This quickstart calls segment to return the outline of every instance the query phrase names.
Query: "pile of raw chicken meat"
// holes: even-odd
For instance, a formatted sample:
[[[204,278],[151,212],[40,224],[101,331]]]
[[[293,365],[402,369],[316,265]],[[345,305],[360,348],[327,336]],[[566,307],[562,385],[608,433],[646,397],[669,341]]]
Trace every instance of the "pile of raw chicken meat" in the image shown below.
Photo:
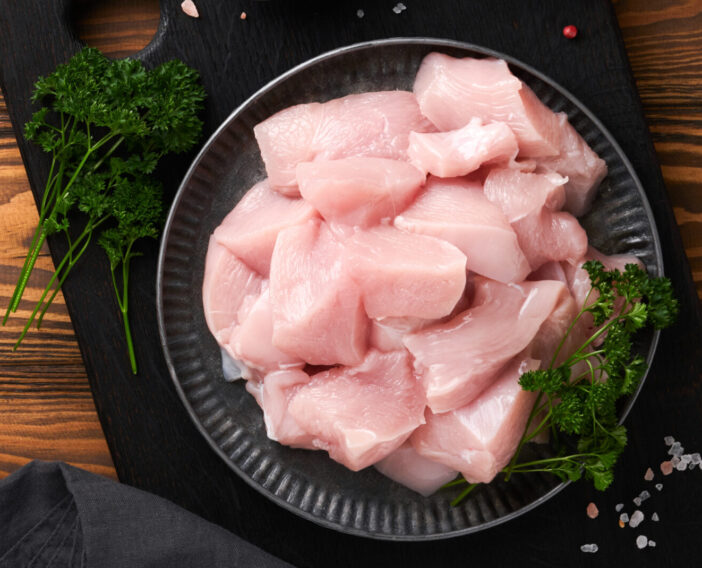
[[[383,474],[426,496],[460,473],[470,482],[489,482],[506,465],[520,441],[535,395],[522,390],[517,381],[524,371],[546,366],[589,291],[589,278],[581,266],[585,259],[598,258],[609,267],[623,267],[632,257],[606,257],[588,246],[587,235],[576,218],[587,211],[608,168],[569,123],[565,114],[551,112],[502,60],[451,57],[433,52],[422,61],[413,91],[365,92],[325,102],[295,105],[272,116],[254,128],[268,177],[253,186],[213,233],[207,254],[202,298],[207,322],[229,362],[238,361],[248,390],[261,406],[268,437],[295,448],[325,450],[331,458],[355,471],[374,465]]]

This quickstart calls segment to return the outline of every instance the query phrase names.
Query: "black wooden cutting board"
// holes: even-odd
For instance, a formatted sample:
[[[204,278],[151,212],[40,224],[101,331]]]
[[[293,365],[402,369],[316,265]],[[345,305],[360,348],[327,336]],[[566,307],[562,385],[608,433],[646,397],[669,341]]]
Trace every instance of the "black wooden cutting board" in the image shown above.
[[[601,495],[583,483],[570,486],[551,501],[523,517],[489,531],[447,541],[420,544],[379,542],[341,535],[304,521],[268,502],[231,472],[196,431],[176,394],[162,357],[157,331],[155,301],[156,245],[134,263],[131,314],[141,373],[135,377],[130,373],[106,261],[101,250],[91,250],[63,288],[93,390],[95,401],[119,477],[124,482],[157,493],[241,535],[298,566],[493,566],[660,565],[696,559],[702,550],[700,511],[702,504],[702,473],[699,469],[662,478],[656,466],[667,457],[662,438],[669,433],[680,439],[688,451],[702,451],[702,414],[700,306],[645,122],[611,4],[607,0],[405,1],[406,11],[394,13],[395,0],[367,2],[284,0],[261,2],[237,0],[199,0],[200,19],[191,19],[180,11],[180,0],[161,0],[161,23],[155,40],[138,55],[150,66],[177,56],[200,71],[209,96],[204,118],[207,136],[242,101],[270,80],[296,64],[335,47],[371,39],[402,36],[426,36],[463,40],[510,54],[550,76],[584,102],[612,132],[632,162],[647,191],[661,236],[666,272],[673,279],[682,307],[679,325],[664,333],[652,371],[628,422],[632,438],[609,491]],[[50,71],[81,48],[67,18],[70,0],[0,0],[0,60],[3,88],[34,194],[42,188],[49,165],[45,155],[22,139],[21,126],[30,116],[29,94],[37,76]],[[624,502],[629,513],[635,508],[630,500],[645,488],[654,495],[641,506],[648,519],[637,529],[618,529],[614,504]],[[160,172],[171,198],[191,157],[172,160]],[[665,486],[660,493],[642,479],[649,464]],[[657,547],[639,551],[633,542],[640,533],[656,541]],[[594,499],[602,512],[597,520],[587,519],[584,507]],[[560,30],[572,22],[580,31],[575,41],[563,39]],[[598,543],[600,552],[589,556],[580,551],[581,543]],[[59,240],[49,242],[54,259],[62,255],[66,246]],[[655,510],[661,519],[657,524],[649,519]]]

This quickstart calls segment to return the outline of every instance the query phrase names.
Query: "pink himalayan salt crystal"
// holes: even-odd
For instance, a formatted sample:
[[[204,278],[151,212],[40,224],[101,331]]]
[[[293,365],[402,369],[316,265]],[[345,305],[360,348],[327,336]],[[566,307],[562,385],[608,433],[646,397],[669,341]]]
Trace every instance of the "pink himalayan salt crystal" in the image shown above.
[[[596,505],[592,502],[590,502],[587,507],[586,513],[589,518],[594,519],[598,517],[599,513],[599,511]]]
[[[667,475],[671,474],[673,470],[673,466],[671,461],[669,460],[665,461],[660,464],[660,468],[663,475]]]
[[[184,0],[181,4],[181,8],[184,13],[189,16],[195,18],[199,18],[199,13],[196,6],[192,0]]]
[[[650,481],[654,479],[654,474],[653,470],[649,467],[646,471],[644,477],[644,478],[646,481]]]

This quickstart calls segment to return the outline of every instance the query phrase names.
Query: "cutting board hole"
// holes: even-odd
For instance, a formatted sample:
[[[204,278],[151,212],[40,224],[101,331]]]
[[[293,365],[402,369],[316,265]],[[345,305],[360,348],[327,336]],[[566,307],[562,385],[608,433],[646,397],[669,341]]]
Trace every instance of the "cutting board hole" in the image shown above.
[[[74,29],[79,37],[86,45],[97,48],[106,55],[113,58],[120,58],[132,55],[144,48],[150,43],[157,31],[160,17],[159,0],[74,0],[71,5],[71,18]]]

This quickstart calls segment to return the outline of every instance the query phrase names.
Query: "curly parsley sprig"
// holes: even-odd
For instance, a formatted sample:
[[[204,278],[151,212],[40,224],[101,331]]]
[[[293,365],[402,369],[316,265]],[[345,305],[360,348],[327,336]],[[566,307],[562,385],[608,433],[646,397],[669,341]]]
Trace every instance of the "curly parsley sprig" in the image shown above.
[[[617,400],[635,391],[646,369],[646,362],[640,354],[632,353],[634,333],[648,325],[659,330],[671,325],[677,316],[678,304],[673,295],[671,283],[666,277],[652,278],[636,264],[627,265],[624,271],[606,270],[601,262],[592,260],[582,265],[590,277],[591,287],[583,307],[569,327],[546,368],[526,372],[518,379],[522,388],[538,394],[516,451],[510,462],[503,470],[506,481],[515,473],[548,472],[564,480],[578,480],[584,475],[601,491],[612,483],[614,467],[627,442],[627,429],[619,423],[616,406]],[[549,429],[556,456],[531,461],[519,462],[523,446]],[[585,314],[591,315],[595,330],[561,363],[556,365],[562,350],[583,323],[582,319]],[[472,483],[451,504],[456,505],[480,484]],[[467,484],[466,479],[460,478],[444,487]]]
[[[44,104],[25,125],[25,136],[51,155],[51,165],[39,208],[39,222],[3,320],[4,326],[11,314],[17,310],[44,241],[52,234],[62,233],[68,242],[68,252],[60,261],[14,346],[16,351],[35,319],[39,328],[45,314],[71,270],[82,256],[98,230],[104,231],[98,240],[110,259],[113,283],[122,315],[132,370],[138,372],[127,314],[129,261],[137,254],[134,249],[137,239],[158,237],[163,213],[160,184],[151,177],[161,157],[170,153],[181,153],[191,148],[200,138],[202,123],[198,116],[205,98],[197,72],[177,59],[147,71],[140,61],[131,59],[111,61],[94,48],[85,48],[66,63],[36,82],[32,100]],[[76,212],[83,213],[79,230],[69,231]],[[117,280],[115,272],[121,265],[122,278]]]

